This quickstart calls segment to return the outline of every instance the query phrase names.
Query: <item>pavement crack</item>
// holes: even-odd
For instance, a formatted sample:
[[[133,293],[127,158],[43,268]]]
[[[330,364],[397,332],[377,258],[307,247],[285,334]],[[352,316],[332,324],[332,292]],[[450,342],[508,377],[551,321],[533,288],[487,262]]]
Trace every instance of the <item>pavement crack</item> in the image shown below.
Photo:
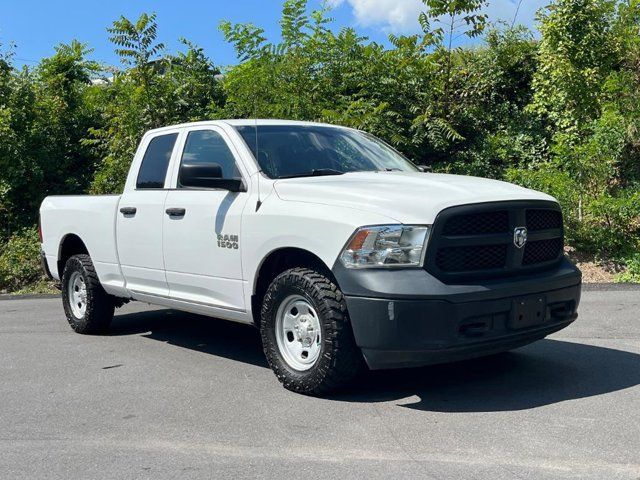
[[[117,365],[113,365],[102,367],[103,371],[104,370],[115,368],[117,368],[123,366],[123,364],[115,364]]]

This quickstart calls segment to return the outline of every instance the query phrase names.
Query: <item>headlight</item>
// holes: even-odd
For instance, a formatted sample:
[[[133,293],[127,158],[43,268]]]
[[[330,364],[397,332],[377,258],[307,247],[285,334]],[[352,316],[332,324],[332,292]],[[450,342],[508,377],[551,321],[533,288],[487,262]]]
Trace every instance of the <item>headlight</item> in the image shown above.
[[[340,257],[343,264],[348,268],[377,267],[395,267],[420,266],[430,231],[430,226],[385,225],[381,226],[364,227],[357,230],[345,247]]]

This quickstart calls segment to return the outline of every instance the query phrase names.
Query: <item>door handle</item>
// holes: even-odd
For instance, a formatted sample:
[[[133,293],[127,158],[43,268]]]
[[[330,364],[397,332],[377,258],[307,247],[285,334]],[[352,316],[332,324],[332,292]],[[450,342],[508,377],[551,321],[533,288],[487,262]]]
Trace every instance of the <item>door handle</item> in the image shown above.
[[[121,209],[120,207],[120,212],[124,215],[135,215],[137,211],[137,208],[133,207],[122,207]]]
[[[166,210],[166,214],[170,216],[171,217],[181,217],[185,215],[186,213],[186,209],[182,208],[170,208]]]

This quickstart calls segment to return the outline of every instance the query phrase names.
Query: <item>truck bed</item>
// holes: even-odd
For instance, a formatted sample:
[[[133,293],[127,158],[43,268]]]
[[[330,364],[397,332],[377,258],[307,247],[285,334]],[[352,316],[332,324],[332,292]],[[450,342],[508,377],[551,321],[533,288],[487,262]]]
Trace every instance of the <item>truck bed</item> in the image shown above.
[[[50,272],[54,278],[59,279],[60,275],[57,263],[58,259],[58,250],[64,237],[71,235],[77,235],[84,242],[88,249],[102,283],[107,290],[111,285],[117,288],[123,285],[123,281],[118,263],[118,257],[116,245],[116,215],[121,195],[87,195],[85,196],[51,196],[44,199],[40,211],[40,217],[43,239],[43,247]]]

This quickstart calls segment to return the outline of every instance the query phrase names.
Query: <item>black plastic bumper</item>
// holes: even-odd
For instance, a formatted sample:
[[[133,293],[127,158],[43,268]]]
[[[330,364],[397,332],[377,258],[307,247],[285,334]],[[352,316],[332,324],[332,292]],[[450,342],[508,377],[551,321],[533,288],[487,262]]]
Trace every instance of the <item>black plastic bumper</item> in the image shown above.
[[[556,269],[536,274],[469,285],[446,285],[422,269],[397,270],[348,270],[336,265],[334,273],[345,295],[357,345],[361,348],[368,365],[373,369],[397,368],[447,362],[505,351],[531,343],[565,327],[576,319],[581,290],[581,273],[570,262],[564,260]]]

